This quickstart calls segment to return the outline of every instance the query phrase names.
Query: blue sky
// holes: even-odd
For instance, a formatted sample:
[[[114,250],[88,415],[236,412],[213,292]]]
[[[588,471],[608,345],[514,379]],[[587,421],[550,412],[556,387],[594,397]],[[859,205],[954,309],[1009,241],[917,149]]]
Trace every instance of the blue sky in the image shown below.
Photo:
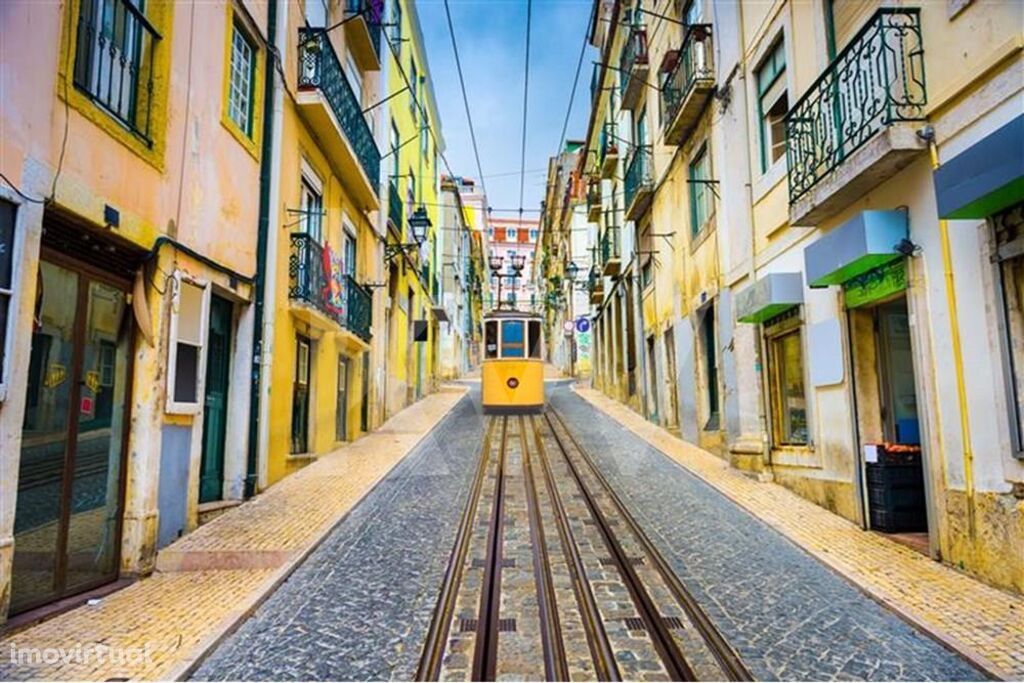
[[[522,116],[527,0],[449,0],[490,205],[496,209],[495,216],[513,217],[517,214],[498,211],[519,207]],[[580,50],[591,12],[592,0],[533,0],[525,187],[523,204],[525,217],[536,218],[543,195],[548,158],[556,153]],[[453,55],[443,0],[417,0],[446,146],[446,158],[456,174],[477,178],[478,174]],[[583,137],[589,113],[589,83],[596,50],[587,46],[567,134],[568,139]]]

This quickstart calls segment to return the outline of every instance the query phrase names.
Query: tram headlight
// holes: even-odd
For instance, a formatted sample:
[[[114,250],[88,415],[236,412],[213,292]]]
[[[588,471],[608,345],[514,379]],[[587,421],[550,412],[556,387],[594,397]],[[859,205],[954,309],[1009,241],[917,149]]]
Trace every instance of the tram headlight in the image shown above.
[[[516,389],[519,385],[519,381],[517,378],[513,377],[507,380],[506,385],[511,389]]]

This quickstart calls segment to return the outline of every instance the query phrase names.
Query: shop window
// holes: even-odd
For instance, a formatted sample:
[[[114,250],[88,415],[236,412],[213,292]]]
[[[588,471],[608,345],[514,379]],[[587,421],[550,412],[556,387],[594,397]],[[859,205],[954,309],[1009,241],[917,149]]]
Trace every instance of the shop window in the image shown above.
[[[172,304],[167,385],[168,389],[167,413],[194,414],[199,412],[203,395],[203,380],[205,368],[205,344],[210,294],[209,286],[183,279],[179,273],[175,275],[175,292]]]
[[[246,137],[253,139],[253,121],[256,49],[253,43],[236,21],[232,29],[230,68],[228,88],[228,115],[231,120]]]
[[[773,164],[785,154],[786,147],[785,132],[785,116],[789,108],[786,81],[785,43],[781,38],[761,63],[755,73],[760,134],[761,171],[765,172]]]
[[[11,321],[10,315],[13,296],[14,278],[14,255],[15,221],[17,209],[16,205],[11,202],[0,200],[0,388],[6,387],[6,368],[7,346]]]
[[[1007,385],[1014,450],[1018,457],[1024,457],[1024,256],[1019,255],[1024,247],[1024,204],[1020,204],[993,218],[996,234],[997,252],[1000,256],[999,268],[1001,279],[1004,346],[1008,372]]]
[[[806,445],[809,441],[804,375],[804,364],[801,329],[797,308],[792,311],[766,323],[764,328],[768,353],[769,398],[772,419],[773,445],[777,447]]]

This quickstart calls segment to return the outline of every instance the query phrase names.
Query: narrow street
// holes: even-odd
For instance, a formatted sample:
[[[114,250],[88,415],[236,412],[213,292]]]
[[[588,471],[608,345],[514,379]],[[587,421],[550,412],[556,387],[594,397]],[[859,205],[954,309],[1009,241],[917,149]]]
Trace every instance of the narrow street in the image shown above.
[[[731,680],[766,679],[975,680],[987,678],[983,672],[886,609],[642,441],[601,416],[564,384],[549,385],[550,407],[543,416],[481,416],[475,387],[428,440],[379,484],[264,604],[210,655],[192,675],[197,680],[277,679],[610,680]]]

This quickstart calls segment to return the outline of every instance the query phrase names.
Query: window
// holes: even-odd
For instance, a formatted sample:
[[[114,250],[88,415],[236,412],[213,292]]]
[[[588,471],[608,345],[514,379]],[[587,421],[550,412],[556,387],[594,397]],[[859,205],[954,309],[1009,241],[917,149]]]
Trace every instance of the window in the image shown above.
[[[425,162],[429,164],[429,123],[428,119],[425,115],[423,123],[420,129],[420,138],[421,154]]]
[[[541,325],[540,321],[535,320],[531,320],[528,325],[529,335],[529,358],[541,358],[542,354],[542,348]]]
[[[14,283],[14,267],[15,223],[17,207],[14,203],[4,200],[0,200],[0,388],[6,384],[6,354],[9,324]]]
[[[710,183],[711,178],[709,156],[706,145],[703,145],[689,165],[689,185],[691,220],[691,235],[696,236],[701,232],[713,212],[713,195]]]
[[[701,0],[691,0],[685,3],[683,10],[680,14],[685,24],[692,25],[701,23],[702,8],[702,4]]]
[[[640,274],[641,288],[645,289],[653,283],[654,273],[654,243],[650,224],[647,224],[643,230],[640,239],[640,249],[639,257],[641,261],[641,269]]]
[[[228,95],[228,116],[248,138],[253,138],[253,95],[256,51],[252,43],[236,22],[233,27]]]
[[[400,167],[399,150],[401,143],[397,124],[393,119],[391,129],[391,146],[392,168],[392,174],[394,177],[390,180],[397,188],[400,172]]]
[[[356,274],[357,254],[357,239],[354,231],[350,226],[346,224],[343,236],[343,270],[345,274],[354,278]]]
[[[1001,282],[1004,356],[1007,362],[1007,385],[1010,410],[1010,422],[1013,432],[1014,451],[1018,458],[1024,456],[1024,256],[1019,256],[1024,245],[1024,202],[1010,208],[991,219],[995,229],[997,254],[1004,254],[1009,257],[1000,257],[999,270]]]
[[[498,322],[494,320],[486,321],[485,328],[485,358],[498,358]],[[493,294],[492,296],[492,303],[493,301]]]
[[[402,39],[402,12],[399,0],[395,0],[392,4],[393,10],[393,17],[391,35],[391,40],[400,58],[401,53]]]
[[[506,320],[502,322],[501,341],[501,354],[502,358],[521,358],[525,356],[526,343],[525,336],[525,323],[521,320]]]
[[[806,445],[808,441],[808,429],[804,377],[804,366],[800,323],[797,308],[765,324],[765,333],[768,352],[769,388],[773,435],[773,443],[776,447]]]
[[[153,53],[160,38],[146,20],[144,0],[82,0],[80,4],[74,73],[74,85],[133,132],[151,145],[150,120],[153,86]]]
[[[362,74],[350,50],[346,50],[344,64],[344,72],[353,91],[356,100],[361,106],[363,103],[363,81]]]
[[[488,235],[491,239],[495,237],[495,229],[494,227],[490,227],[489,229],[488,227]]]
[[[760,148],[762,173],[776,161],[785,154],[786,147],[784,118],[789,108],[785,74],[786,67],[784,41],[780,39],[761,63],[755,74],[757,89],[758,114],[760,129]]]
[[[208,286],[184,279],[180,273],[176,273],[174,280],[176,286],[172,306],[167,384],[168,398],[166,412],[192,415],[198,412],[202,401],[205,370],[205,347],[210,291]]]
[[[506,241],[511,242],[517,242],[518,236],[517,229],[511,228],[506,228]]]
[[[529,232],[529,238],[531,242],[536,242],[538,234],[538,230],[534,229],[530,229]]]
[[[419,79],[417,67],[414,60],[410,60],[410,77],[409,81],[410,91],[410,111],[415,122],[417,118],[417,103]]]
[[[326,4],[324,0],[305,0],[304,7],[305,20],[308,26],[314,28],[322,28],[327,26],[327,20],[328,12]]]
[[[304,171],[302,175],[301,184],[299,231],[308,235],[319,244],[322,240],[323,202],[319,178],[309,172]]]
[[[719,399],[717,365],[717,355],[715,325],[715,311],[714,304],[710,304],[705,312],[701,321],[701,338],[704,355],[704,371],[707,418],[704,428],[706,430],[718,430],[720,421],[719,414]]]

